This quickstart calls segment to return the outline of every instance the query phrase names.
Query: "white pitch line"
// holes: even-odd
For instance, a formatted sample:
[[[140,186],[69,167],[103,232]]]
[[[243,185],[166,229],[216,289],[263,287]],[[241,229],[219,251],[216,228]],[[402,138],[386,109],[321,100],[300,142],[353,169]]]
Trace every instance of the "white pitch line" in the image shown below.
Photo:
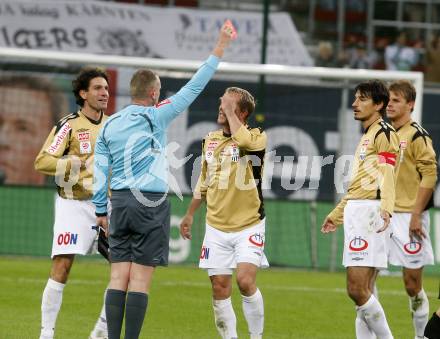
[[[347,293],[345,288],[321,288],[301,286],[279,286],[271,284],[269,285],[260,284],[258,286],[265,290],[278,291],[303,292],[318,293],[330,293],[345,294]],[[163,281],[157,281],[156,279],[155,285],[170,287],[176,286],[182,286],[206,288],[210,288],[210,284],[203,282],[185,282]],[[20,278],[0,277],[0,282],[20,284],[44,284],[48,280],[33,278]],[[70,285],[83,285],[87,286],[98,285],[103,285],[108,281],[103,279],[86,280],[72,279],[67,283]],[[402,290],[379,290],[379,295],[404,296],[407,294]],[[431,298],[436,298],[437,294],[428,292],[427,295]]]

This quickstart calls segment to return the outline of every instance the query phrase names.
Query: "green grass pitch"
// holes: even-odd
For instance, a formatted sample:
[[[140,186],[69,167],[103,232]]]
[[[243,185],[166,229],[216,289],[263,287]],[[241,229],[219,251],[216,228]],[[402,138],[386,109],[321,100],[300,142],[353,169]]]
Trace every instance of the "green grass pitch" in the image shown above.
[[[264,296],[265,308],[265,338],[354,339],[354,325],[355,313],[353,303],[347,296],[345,290],[345,274],[272,268],[259,272],[258,284]],[[182,266],[173,266],[166,268],[159,268],[154,275],[149,306],[140,338],[165,339],[202,339],[219,338],[213,323],[209,282],[206,273],[194,267]],[[40,322],[40,303],[50,266],[50,260],[20,257],[0,257],[0,339],[19,339],[38,338]],[[103,291],[108,281],[109,267],[103,260],[77,258],[72,270],[70,279],[64,291],[63,303],[57,322],[56,339],[76,339],[87,338],[98,316],[102,303]],[[408,306],[408,301],[403,290],[401,277],[389,276],[380,276],[378,280],[380,299],[384,307],[395,338],[414,338]],[[233,295],[233,302],[237,317],[239,338],[248,338],[245,320],[242,313],[240,296],[235,285]],[[424,284],[430,300],[431,312],[440,305],[440,301],[436,299],[438,288],[438,277],[425,277]]]

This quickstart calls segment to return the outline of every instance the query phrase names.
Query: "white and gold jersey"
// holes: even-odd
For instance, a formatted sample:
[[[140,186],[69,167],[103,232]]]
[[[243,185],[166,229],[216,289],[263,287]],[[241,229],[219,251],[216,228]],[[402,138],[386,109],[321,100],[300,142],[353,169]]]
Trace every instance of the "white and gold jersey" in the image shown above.
[[[434,189],[437,181],[437,170],[436,155],[432,144],[432,140],[427,131],[414,121],[411,120],[396,130],[400,140],[400,163],[399,172],[397,177],[395,211],[400,212],[411,212],[415,204],[419,187]],[[433,198],[424,209],[427,209],[433,206]]]
[[[250,129],[243,126],[232,136],[224,134],[222,130],[215,131],[208,134],[203,141],[202,170],[195,191],[196,196],[198,192],[202,197],[206,197],[207,206],[206,223],[215,228],[225,232],[237,232],[260,223],[265,217],[262,193],[261,189],[264,158],[267,140],[266,134],[258,128]]]
[[[343,213],[347,200],[380,200],[380,208],[392,214],[394,209],[395,197],[396,166],[398,165],[397,157],[399,153],[399,142],[398,137],[393,127],[380,118],[374,122],[365,130],[356,150],[352,170],[352,174],[350,184],[347,193],[337,206],[328,216],[337,226],[343,223]]]
[[[35,161],[35,169],[47,175],[54,176],[60,196],[67,199],[84,200],[92,199],[93,191],[93,162],[95,142],[99,132],[107,117],[102,112],[101,117],[98,121],[94,121],[85,116],[80,110],[63,118],[53,128],[45,142]]]

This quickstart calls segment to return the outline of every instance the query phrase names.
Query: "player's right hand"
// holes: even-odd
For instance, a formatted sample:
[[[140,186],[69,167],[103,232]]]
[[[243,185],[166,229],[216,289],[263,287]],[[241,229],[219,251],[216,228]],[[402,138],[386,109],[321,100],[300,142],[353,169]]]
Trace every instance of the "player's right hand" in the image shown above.
[[[321,228],[321,232],[324,233],[328,233],[336,231],[337,227],[336,226],[333,222],[328,216],[324,221]]]
[[[193,222],[193,216],[191,215],[185,215],[181,222],[180,227],[180,232],[181,236],[185,239],[190,239],[192,238],[191,233],[191,229]]]
[[[380,213],[380,215],[383,220],[383,225],[380,229],[376,231],[376,233],[380,233],[384,231],[388,228],[390,221],[391,215],[385,210],[381,210]]]

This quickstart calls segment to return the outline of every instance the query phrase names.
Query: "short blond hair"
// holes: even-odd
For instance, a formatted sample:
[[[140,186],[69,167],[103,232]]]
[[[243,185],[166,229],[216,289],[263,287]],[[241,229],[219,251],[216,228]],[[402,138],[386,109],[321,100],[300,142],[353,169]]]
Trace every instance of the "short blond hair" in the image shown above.
[[[140,69],[135,72],[131,79],[130,84],[130,95],[132,99],[146,99],[148,95],[147,91],[150,87],[154,85],[157,79],[157,74],[152,71],[148,69]]]
[[[230,87],[226,89],[225,93],[230,93],[237,94],[240,98],[237,104],[241,112],[247,112],[248,114],[246,118],[247,118],[254,112],[256,104],[256,102],[253,96],[246,90],[241,88],[235,87]]]

